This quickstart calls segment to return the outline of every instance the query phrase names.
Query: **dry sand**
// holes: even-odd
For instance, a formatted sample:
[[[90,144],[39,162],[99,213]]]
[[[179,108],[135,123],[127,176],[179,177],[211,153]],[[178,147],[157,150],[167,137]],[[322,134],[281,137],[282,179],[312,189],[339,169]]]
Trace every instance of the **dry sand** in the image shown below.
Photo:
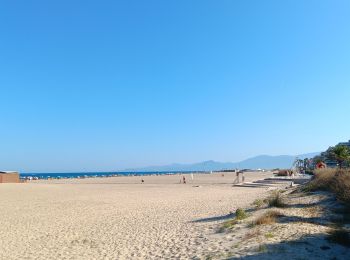
[[[66,180],[36,181],[20,184],[0,184],[0,259],[196,259],[204,259],[212,252],[220,252],[226,250],[222,240],[216,238],[216,229],[225,216],[239,207],[246,207],[257,198],[266,196],[267,187],[233,187],[232,182],[236,175],[226,173],[223,178],[220,174],[196,175],[193,184],[187,174],[188,185],[179,184],[181,176],[144,176],[145,184],[140,183],[141,177],[121,177]],[[246,181],[261,179],[271,176],[271,173],[245,173]],[[233,238],[227,236],[227,241]]]

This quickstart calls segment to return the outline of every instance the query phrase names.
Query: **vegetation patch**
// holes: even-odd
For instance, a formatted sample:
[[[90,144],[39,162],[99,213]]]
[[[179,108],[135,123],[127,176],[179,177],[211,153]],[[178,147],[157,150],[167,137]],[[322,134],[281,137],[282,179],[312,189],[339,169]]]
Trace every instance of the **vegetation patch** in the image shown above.
[[[286,206],[284,199],[281,194],[280,191],[276,191],[267,199],[268,201],[268,206],[271,207],[275,207],[282,208]]]
[[[249,232],[245,234],[244,239],[244,240],[248,240],[254,238],[255,238],[261,235],[261,232],[259,230],[255,229],[255,230]]]
[[[342,201],[350,207],[350,169],[321,169],[319,170],[315,170],[313,179],[305,186],[304,185],[303,191],[308,192],[321,190],[330,191],[334,193],[338,199]]]
[[[265,202],[263,200],[259,199],[256,200],[251,204],[257,208],[262,208],[264,206]]]
[[[261,252],[259,253],[263,252],[267,252],[267,246],[263,244],[259,244],[257,251],[257,252]]]
[[[265,238],[269,238],[267,239],[272,238],[274,237],[274,234],[270,232],[265,234]]]
[[[219,228],[218,232],[221,233],[225,231],[227,229],[231,229],[240,221],[245,219],[249,216],[244,209],[239,208],[236,210],[235,217],[236,218],[228,220],[224,222],[222,226]]]
[[[256,225],[266,225],[276,223],[277,218],[281,216],[281,213],[277,211],[273,210],[269,210],[271,211],[268,211],[264,214],[256,219],[254,223]]]
[[[242,220],[247,218],[248,216],[248,215],[244,209],[239,208],[236,210],[236,214],[235,219],[238,220]]]
[[[350,235],[348,231],[343,229],[335,229],[330,232],[329,233],[328,240],[334,243],[335,243],[348,247],[350,247]]]

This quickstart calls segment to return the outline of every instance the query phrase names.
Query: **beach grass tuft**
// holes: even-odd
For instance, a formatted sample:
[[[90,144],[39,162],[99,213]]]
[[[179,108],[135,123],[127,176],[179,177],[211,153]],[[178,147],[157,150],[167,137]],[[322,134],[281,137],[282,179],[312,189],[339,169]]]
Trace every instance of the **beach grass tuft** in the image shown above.
[[[273,233],[269,232],[265,234],[265,238],[273,238],[275,235]]]
[[[264,200],[258,199],[257,199],[251,204],[257,208],[259,208],[263,207],[264,203],[265,204]]]
[[[276,223],[277,218],[282,215],[281,214],[281,213],[275,210],[269,210],[264,214],[256,219],[255,222],[252,223],[255,225],[266,225]]]
[[[255,238],[261,235],[261,234],[260,230],[256,229],[255,229],[251,231],[249,231],[249,232],[245,234],[244,239],[244,240],[248,240],[254,238]]]
[[[236,211],[235,218],[237,220],[242,220],[247,218],[248,216],[248,215],[244,209],[240,208],[239,207]]]
[[[301,189],[305,192],[309,192],[321,190],[330,191],[334,193],[338,199],[345,203],[350,208],[350,169],[321,169],[319,170],[315,170],[313,179],[306,185]]]
[[[219,228],[218,233],[222,233],[223,232],[227,229],[231,229],[240,221],[245,219],[249,216],[244,209],[240,208],[236,209],[235,218],[225,221],[221,227]]]
[[[282,196],[280,192],[281,191],[276,191],[267,199],[268,201],[268,206],[271,207],[275,207],[282,208],[286,206],[286,205]]]

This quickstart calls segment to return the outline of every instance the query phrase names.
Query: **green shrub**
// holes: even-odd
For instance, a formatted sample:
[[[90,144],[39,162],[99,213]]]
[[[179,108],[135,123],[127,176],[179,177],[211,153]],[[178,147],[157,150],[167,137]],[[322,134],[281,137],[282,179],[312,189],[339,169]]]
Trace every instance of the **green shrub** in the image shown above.
[[[238,208],[236,211],[235,218],[234,218],[230,220],[225,221],[221,227],[220,227],[218,231],[219,233],[223,232],[227,229],[232,229],[239,221],[247,218],[248,216],[244,209]]]
[[[247,218],[248,216],[248,215],[245,211],[244,209],[240,208],[239,207],[236,211],[236,214],[235,219],[238,220],[242,220]]]

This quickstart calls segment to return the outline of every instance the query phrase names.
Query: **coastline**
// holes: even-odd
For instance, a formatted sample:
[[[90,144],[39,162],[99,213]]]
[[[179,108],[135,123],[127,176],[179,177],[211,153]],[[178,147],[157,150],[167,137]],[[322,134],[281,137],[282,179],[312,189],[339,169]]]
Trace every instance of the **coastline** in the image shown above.
[[[56,173],[21,173],[21,180],[28,180],[51,179],[73,179],[96,178],[104,178],[117,177],[140,176],[151,176],[168,175],[191,174],[210,174],[210,171],[175,171],[153,172],[131,172],[127,171],[125,172],[122,171],[118,172],[78,172]]]

